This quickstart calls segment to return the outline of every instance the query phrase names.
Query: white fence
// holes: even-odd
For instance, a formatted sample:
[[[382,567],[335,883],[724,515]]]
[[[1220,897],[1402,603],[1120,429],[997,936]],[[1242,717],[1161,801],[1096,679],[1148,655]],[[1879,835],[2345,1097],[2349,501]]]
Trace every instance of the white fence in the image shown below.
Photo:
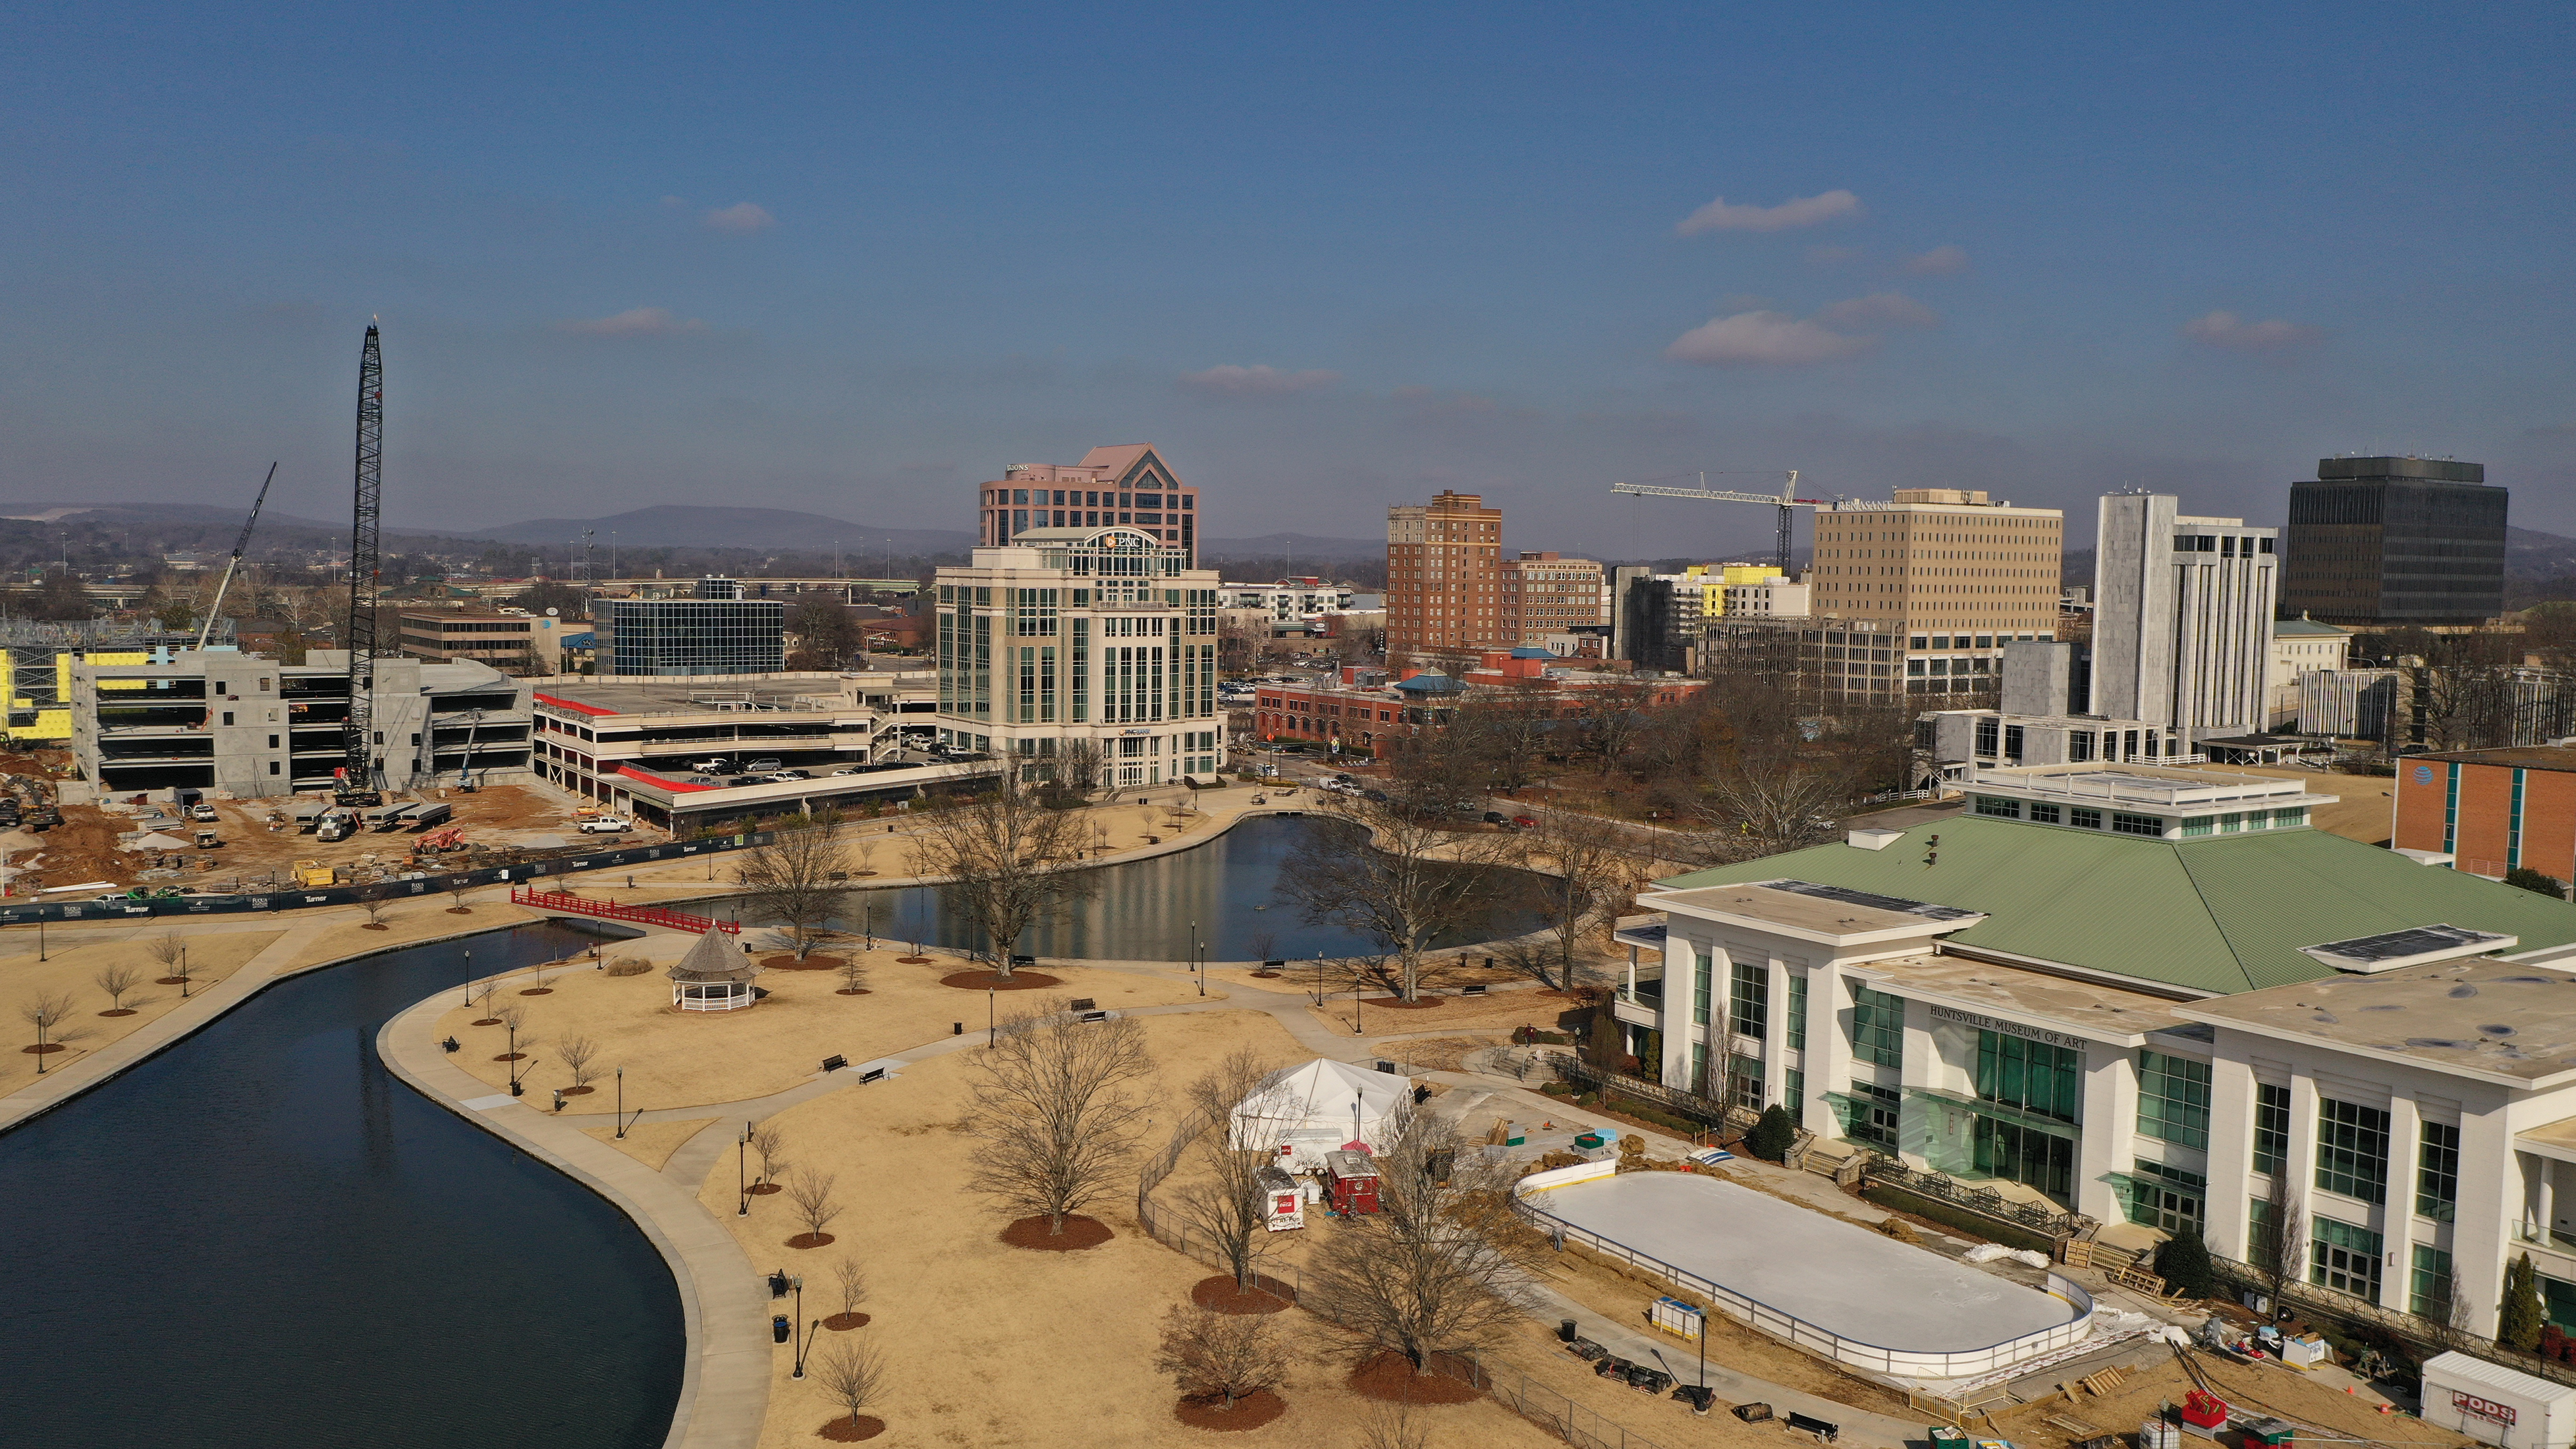
[[[1913,1378],[1964,1378],[1988,1373],[2074,1345],[2089,1335],[2095,1303],[2078,1284],[2052,1271],[2047,1278],[2047,1291],[2071,1304],[2078,1312],[2070,1322],[1987,1346],[1962,1350],[1913,1350],[1873,1344],[1843,1336],[1573,1224],[1533,1204],[1529,1193],[1605,1175],[1611,1164],[1586,1164],[1527,1177],[1517,1186],[1518,1208],[1563,1242],[1574,1242],[1648,1271],[1745,1324],[1814,1353],[1857,1368]]]

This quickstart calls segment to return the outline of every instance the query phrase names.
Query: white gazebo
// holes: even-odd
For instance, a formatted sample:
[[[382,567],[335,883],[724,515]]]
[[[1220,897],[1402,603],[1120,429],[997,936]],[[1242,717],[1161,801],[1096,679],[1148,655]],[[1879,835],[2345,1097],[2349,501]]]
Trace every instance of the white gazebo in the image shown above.
[[[759,999],[751,981],[763,970],[749,955],[741,951],[727,934],[710,926],[667,972],[672,982],[672,1004],[677,1010],[711,1012],[747,1009]]]
[[[1409,1099],[1412,1083],[1404,1076],[1378,1072],[1331,1059],[1320,1059],[1283,1071],[1234,1108],[1229,1133],[1231,1144],[1239,1149],[1261,1146],[1277,1148],[1281,1166],[1293,1171],[1323,1167],[1326,1152],[1347,1149],[1375,1152],[1394,1136],[1396,1114]]]

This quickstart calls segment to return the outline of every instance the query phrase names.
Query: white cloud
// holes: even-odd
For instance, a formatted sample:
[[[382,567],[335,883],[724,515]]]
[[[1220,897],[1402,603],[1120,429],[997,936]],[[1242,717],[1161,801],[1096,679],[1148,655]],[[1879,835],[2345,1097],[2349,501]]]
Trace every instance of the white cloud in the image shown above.
[[[704,218],[705,224],[711,229],[734,234],[750,234],[765,230],[776,224],[776,219],[770,212],[757,204],[746,201],[729,207],[709,211]]]
[[[1818,312],[1816,320],[1830,326],[1862,328],[1879,327],[1936,328],[1942,324],[1941,316],[1929,308],[1899,293],[1885,292],[1834,303]]]
[[[1861,203],[1851,191],[1837,189],[1812,197],[1796,198],[1771,208],[1753,204],[1729,205],[1721,195],[1676,224],[1676,235],[1687,236],[1710,231],[1772,232],[1800,228],[1862,213]]]
[[[669,336],[700,332],[705,329],[705,323],[696,319],[680,319],[667,309],[660,307],[642,307],[595,319],[576,319],[556,323],[557,330],[584,335],[620,337]]]
[[[1911,275],[1948,275],[1966,271],[1969,265],[1969,258],[1964,248],[1956,245],[1942,245],[1920,255],[1909,258],[1902,264],[1902,271]]]
[[[1772,311],[1753,311],[1717,318],[1680,336],[1665,350],[1667,359],[1713,366],[1801,366],[1856,356],[1874,349],[1877,338],[1843,335],[1811,321]]]
[[[1277,396],[1321,390],[1340,382],[1340,374],[1329,370],[1288,371],[1265,365],[1221,365],[1198,372],[1184,374],[1178,381],[1184,388],[1209,394],[1244,397]]]
[[[2231,311],[2214,310],[2185,324],[2181,330],[2184,336],[2215,346],[2244,351],[2273,351],[2311,343],[2324,336],[2320,329],[2279,319],[2248,322]]]

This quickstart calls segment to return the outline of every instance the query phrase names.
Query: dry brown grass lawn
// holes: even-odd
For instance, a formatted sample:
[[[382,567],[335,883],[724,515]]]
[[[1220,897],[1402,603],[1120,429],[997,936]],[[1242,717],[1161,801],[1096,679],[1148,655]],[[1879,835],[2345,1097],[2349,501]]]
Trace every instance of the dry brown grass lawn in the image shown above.
[[[1571,998],[1541,990],[1514,990],[1479,998],[1440,994],[1436,1007],[1398,1008],[1364,1005],[1358,1017],[1361,1028],[1368,1034],[1494,1030],[1526,1025],[1556,1031],[1561,1015],[1583,1009]],[[1338,1034],[1352,1032],[1354,1012],[1348,991],[1320,1008],[1308,1007],[1309,1014]],[[1385,994],[1371,989],[1366,994],[1373,999]],[[1265,984],[1284,986],[1294,984],[1285,981]]]
[[[777,1092],[816,1075],[823,1058],[839,1054],[854,1064],[949,1036],[956,1023],[978,1032],[987,1014],[986,993],[942,987],[938,978],[969,966],[959,958],[939,954],[927,965],[902,965],[897,947],[871,953],[867,996],[841,996],[837,970],[769,970],[756,980],[771,995],[749,1010],[724,1013],[680,1013],[669,1006],[670,982],[661,967],[642,975],[615,978],[591,967],[586,957],[549,976],[550,995],[518,996],[526,982],[512,978],[496,1000],[528,1007],[521,1048],[537,1060],[524,1076],[531,1101],[548,1101],[552,1088],[572,1084],[548,1042],[585,1034],[598,1046],[599,1091],[570,1099],[567,1113],[609,1113],[615,1106],[609,1087],[616,1066],[625,1066],[627,1108],[669,1109],[740,1101]],[[1050,966],[1046,973],[1063,979],[1058,994],[1096,999],[1106,1009],[1196,1000],[1196,985],[1129,972]],[[490,1059],[506,1049],[501,1027],[472,1027],[479,1010],[464,1007],[461,992],[433,1030],[440,1040],[452,1035],[467,1045],[452,1060],[487,1083],[506,1085],[509,1065]],[[1002,993],[1001,1007],[1007,1012],[1013,993]]]
[[[366,930],[363,916],[352,913],[312,939],[296,957],[278,968],[281,976],[362,953],[375,953],[439,937],[486,931],[541,920],[539,914],[510,905],[506,898],[478,901],[469,915],[447,914],[450,898],[440,892],[394,901],[383,915],[384,930]]]
[[[75,1002],[74,1015],[49,1035],[70,1049],[45,1055],[48,1074],[110,1044],[183,1004],[180,987],[151,984],[166,971],[149,953],[150,936],[53,946],[42,963],[32,950],[0,962],[0,1033],[0,1093],[34,1082],[38,1057],[18,1049],[34,1043],[33,1029],[18,1017],[19,1006],[43,993],[68,993]],[[185,935],[197,973],[188,989],[192,995],[202,993],[274,943],[284,931],[247,931]],[[110,1018],[96,1014],[109,1008],[109,998],[92,982],[99,969],[119,962],[141,969],[143,983],[123,998],[136,1015]]]
[[[709,1116],[681,1121],[640,1122],[631,1127],[623,1139],[617,1138],[613,1124],[582,1128],[584,1133],[632,1156],[649,1168],[659,1172],[680,1146],[717,1119]]]
[[[1340,1386],[1343,1364],[1317,1356],[1325,1335],[1308,1316],[1291,1312],[1280,1323],[1300,1344],[1300,1363],[1282,1389],[1289,1410],[1270,1426],[1217,1439],[1173,1419],[1174,1390],[1151,1366],[1162,1315],[1211,1270],[1147,1238],[1134,1226],[1128,1192],[1094,1210],[1118,1235],[1101,1248],[1063,1255],[1010,1249],[996,1239],[1002,1219],[965,1187],[973,1142],[954,1126],[967,1115],[971,1050],[908,1067],[896,1080],[838,1091],[776,1115],[792,1162],[836,1175],[844,1213],[831,1226],[839,1241],[809,1252],[782,1246],[796,1227],[782,1196],[755,1198],[749,1218],[736,1218],[735,1177],[722,1162],[701,1191],[706,1209],[734,1228],[756,1266],[804,1274],[810,1291],[842,1253],[856,1253],[872,1273],[874,1323],[860,1330],[889,1360],[893,1382],[884,1404],[871,1411],[888,1423],[887,1446],[1058,1446],[1077,1444],[1303,1449],[1354,1444],[1365,1404]],[[1270,1017],[1248,1011],[1144,1018],[1150,1048],[1168,1085],[1185,1080],[1237,1045],[1254,1044],[1289,1062],[1306,1058]],[[1435,1449],[1535,1449],[1561,1441],[1489,1401],[1423,1411]],[[770,1412],[758,1443],[768,1449],[805,1445],[832,1412],[813,1382],[789,1379],[789,1350],[775,1350]],[[1159,1111],[1146,1140],[1158,1145],[1172,1129],[1172,1114]]]

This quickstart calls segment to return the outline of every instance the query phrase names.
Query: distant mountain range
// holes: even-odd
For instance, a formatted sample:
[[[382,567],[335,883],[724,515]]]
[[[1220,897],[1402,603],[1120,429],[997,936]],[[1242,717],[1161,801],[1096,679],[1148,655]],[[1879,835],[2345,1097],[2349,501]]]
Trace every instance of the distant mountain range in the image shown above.
[[[968,531],[886,528],[808,512],[764,508],[661,505],[595,518],[543,518],[482,530],[463,531],[454,536],[541,545],[560,545],[590,530],[596,547],[607,548],[612,532],[618,546],[777,549],[828,552],[836,543],[855,557],[891,544],[897,556],[963,551],[973,544]]]

